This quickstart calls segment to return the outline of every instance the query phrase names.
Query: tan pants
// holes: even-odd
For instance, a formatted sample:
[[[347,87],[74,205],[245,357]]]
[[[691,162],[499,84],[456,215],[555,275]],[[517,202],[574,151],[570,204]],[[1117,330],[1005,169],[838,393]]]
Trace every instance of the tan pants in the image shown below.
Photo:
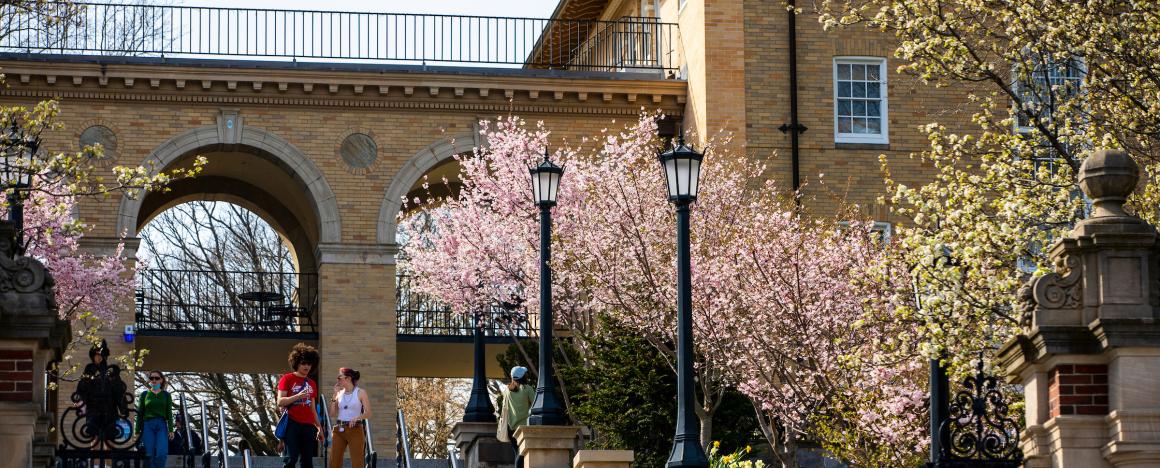
[[[350,450],[351,468],[363,468],[365,463],[364,461],[365,439],[365,428],[360,424],[353,427],[344,426],[336,426],[332,428],[332,441],[329,456],[328,468],[342,468],[344,453],[348,446]]]

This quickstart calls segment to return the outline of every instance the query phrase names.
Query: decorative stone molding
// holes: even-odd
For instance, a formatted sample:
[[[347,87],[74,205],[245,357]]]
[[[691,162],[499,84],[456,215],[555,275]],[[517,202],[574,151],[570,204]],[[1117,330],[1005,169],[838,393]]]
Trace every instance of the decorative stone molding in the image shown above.
[[[368,128],[352,128],[342,133],[337,139],[335,145],[335,156],[344,162],[346,170],[351,174],[362,175],[373,173],[378,167],[381,161],[379,154],[380,150],[375,133]]]
[[[478,130],[470,133],[461,133],[440,140],[429,145],[412,156],[392,178],[381,204],[376,238],[380,244],[396,245],[397,217],[401,211],[402,199],[410,189],[420,178],[434,167],[458,154],[470,152],[480,144]]]
[[[263,129],[250,126],[240,130],[236,144],[250,147],[269,154],[295,171],[294,175],[306,184],[306,189],[314,205],[319,222],[319,242],[324,243],[338,243],[341,239],[341,222],[336,197],[322,173],[308,156],[284,139]],[[218,145],[230,144],[221,130],[223,120],[219,116],[219,125],[200,127],[170,138],[151,153],[144,163],[154,175],[179,159],[202,148]],[[118,209],[116,232],[126,236],[136,236],[143,196],[133,197],[123,196]]]
[[[113,164],[119,156],[119,145],[117,137],[119,130],[114,123],[104,120],[90,120],[78,127],[79,131],[74,134],[78,144],[77,151],[83,151],[84,147],[100,143],[102,147],[102,154],[100,158],[91,158],[90,160],[96,167],[107,167]]]
[[[1019,292],[1020,309],[1024,313],[1026,332],[1005,344],[999,355],[1011,381],[1024,385],[1028,426],[1021,446],[1029,466],[1059,468],[1160,466],[1160,435],[1154,415],[1160,414],[1160,397],[1155,380],[1160,373],[1160,245],[1155,227],[1124,211],[1124,203],[1139,182],[1139,167],[1125,151],[1101,150],[1086,159],[1079,170],[1079,186],[1093,202],[1093,213],[1052,246],[1050,252],[1056,271],[1028,281]]]
[[[297,67],[291,68],[213,66],[213,60],[199,61],[196,66],[176,65],[171,61],[146,64],[1,60],[0,65],[8,74],[21,76],[21,86],[0,90],[0,94],[16,97],[187,102],[233,105],[247,104],[410,109],[459,110],[486,112],[551,113],[573,113],[619,115],[635,115],[641,110],[635,96],[650,95],[654,104],[673,116],[683,111],[687,90],[686,82],[633,74],[559,73],[553,74],[538,70],[533,71],[473,68],[424,71],[400,68],[332,69]],[[109,79],[149,81],[150,87],[97,87],[85,89],[84,84],[94,79],[104,86]],[[49,77],[71,76],[75,87],[67,90],[50,81]],[[239,82],[248,83],[254,92],[243,94],[235,92]],[[585,104],[591,92],[602,97],[598,103]],[[316,84],[330,91],[323,95],[311,94]],[[378,87],[379,94],[369,96],[359,90]],[[491,89],[504,89],[503,98],[489,94]],[[537,99],[541,94],[554,96],[548,101]],[[291,96],[290,90],[302,89],[302,95]],[[202,83],[200,87],[185,86],[190,81]],[[402,89],[402,94],[388,93],[391,88]],[[278,83],[276,87],[261,86],[267,82]],[[454,90],[450,93],[439,93],[441,89]],[[415,93],[417,87],[428,92]]]
[[[218,139],[222,144],[233,145],[239,144],[240,136],[243,132],[243,120],[239,113],[239,109],[221,109],[217,118],[217,123]]]
[[[319,264],[354,264],[377,265],[392,265],[396,264],[397,246],[393,245],[373,244],[336,244],[322,243],[317,248],[316,256]]]

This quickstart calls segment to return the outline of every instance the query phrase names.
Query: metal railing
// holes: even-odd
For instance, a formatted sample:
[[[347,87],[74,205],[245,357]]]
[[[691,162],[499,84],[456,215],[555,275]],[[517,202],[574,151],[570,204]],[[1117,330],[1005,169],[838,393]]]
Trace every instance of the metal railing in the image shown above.
[[[316,333],[318,321],[317,275],[308,273],[143,269],[138,272],[139,286],[136,295],[136,326],[139,331],[174,331],[274,333]]]
[[[397,427],[396,468],[411,468],[413,465],[405,418],[403,410],[399,409],[397,412],[396,421]]]
[[[404,273],[396,274],[396,297],[397,335],[448,336],[471,337],[474,333],[473,316],[453,312],[450,307],[429,296],[414,291],[410,285],[411,277]],[[529,337],[531,332],[526,311],[522,309],[513,311],[496,306],[485,312],[484,329],[488,337]]]
[[[377,61],[418,64],[482,64],[593,71],[675,71],[679,38],[678,25],[649,18],[627,18],[609,21],[443,15],[173,6],[138,4],[74,3],[74,7],[49,2],[31,10],[13,5],[0,6],[0,25],[12,33],[0,39],[0,51],[7,52],[179,57],[271,57],[295,59]]]

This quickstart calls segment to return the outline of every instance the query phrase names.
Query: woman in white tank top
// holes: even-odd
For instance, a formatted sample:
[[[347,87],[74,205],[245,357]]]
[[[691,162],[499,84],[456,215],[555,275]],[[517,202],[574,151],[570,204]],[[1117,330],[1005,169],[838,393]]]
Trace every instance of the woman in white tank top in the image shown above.
[[[328,468],[342,468],[345,449],[350,447],[351,467],[364,467],[365,422],[371,415],[369,400],[366,394],[358,385],[360,372],[344,367],[340,369],[334,389],[335,393],[329,404],[330,414],[338,416],[332,431],[332,444],[330,450]]]

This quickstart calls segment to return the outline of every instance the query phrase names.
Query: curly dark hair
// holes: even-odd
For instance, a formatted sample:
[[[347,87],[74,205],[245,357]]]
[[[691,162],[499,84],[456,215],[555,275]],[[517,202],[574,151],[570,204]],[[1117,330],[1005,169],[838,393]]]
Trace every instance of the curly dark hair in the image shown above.
[[[309,364],[314,368],[318,367],[319,359],[319,354],[317,349],[304,343],[298,343],[291,350],[288,357],[288,361],[291,371],[297,371],[298,366],[302,364]]]

